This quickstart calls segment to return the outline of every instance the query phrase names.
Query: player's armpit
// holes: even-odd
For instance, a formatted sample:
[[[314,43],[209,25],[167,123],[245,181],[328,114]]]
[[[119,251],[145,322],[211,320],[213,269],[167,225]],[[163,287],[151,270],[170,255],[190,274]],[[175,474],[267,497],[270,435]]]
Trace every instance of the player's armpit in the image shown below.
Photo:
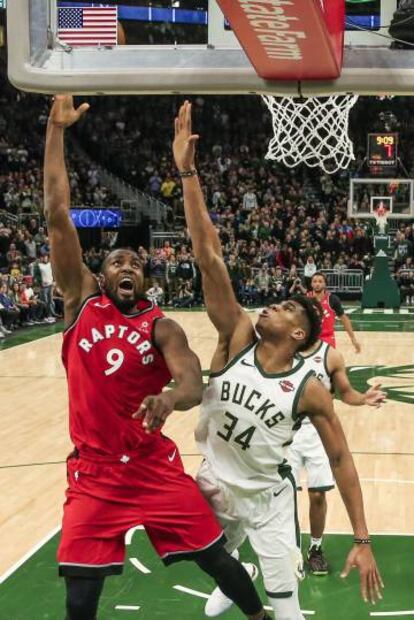
[[[202,398],[202,378],[200,362],[195,353],[190,349],[187,338],[182,328],[174,321],[168,318],[164,318],[157,321],[154,328],[153,339],[154,344],[161,352],[165,360],[176,386],[170,393],[174,402],[173,407],[177,410],[186,410],[191,408],[200,403]]]

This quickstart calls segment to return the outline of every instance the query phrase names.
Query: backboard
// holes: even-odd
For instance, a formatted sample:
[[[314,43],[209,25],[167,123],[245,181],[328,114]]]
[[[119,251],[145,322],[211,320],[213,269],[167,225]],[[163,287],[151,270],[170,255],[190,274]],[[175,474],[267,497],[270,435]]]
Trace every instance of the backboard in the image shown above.
[[[161,94],[221,93],[226,94],[268,93],[292,96],[328,95],[332,93],[387,94],[414,94],[414,51],[390,49],[390,40],[377,35],[386,34],[386,29],[364,33],[358,31],[346,32],[343,72],[337,79],[293,81],[289,80],[271,81],[259,77],[231,30],[227,26],[216,0],[209,0],[208,33],[205,44],[141,45],[105,46],[90,48],[75,48],[61,43],[57,36],[57,0],[14,0],[8,4],[9,62],[9,77],[13,84],[24,90],[48,93],[71,91],[76,94],[114,94],[118,93]],[[382,23],[389,24],[398,0],[373,0],[380,9],[375,28]],[[303,17],[303,0],[291,0],[290,5],[294,5]],[[151,6],[145,0],[136,4]],[[315,3],[323,0],[307,0]]]
[[[379,178],[353,178],[350,182],[350,196],[348,204],[348,217],[359,219],[371,219],[375,218],[375,212],[378,207],[383,206],[388,212],[388,219],[412,219],[414,216],[414,183],[412,179],[391,178],[387,179]]]

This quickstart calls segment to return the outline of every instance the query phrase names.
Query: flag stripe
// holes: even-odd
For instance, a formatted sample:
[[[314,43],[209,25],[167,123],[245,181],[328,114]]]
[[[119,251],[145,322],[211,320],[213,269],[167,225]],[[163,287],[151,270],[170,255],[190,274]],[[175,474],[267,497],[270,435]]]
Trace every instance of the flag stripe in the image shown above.
[[[117,7],[63,7],[58,9],[58,36],[67,43],[74,46],[79,45],[117,45],[117,23],[118,11]]]

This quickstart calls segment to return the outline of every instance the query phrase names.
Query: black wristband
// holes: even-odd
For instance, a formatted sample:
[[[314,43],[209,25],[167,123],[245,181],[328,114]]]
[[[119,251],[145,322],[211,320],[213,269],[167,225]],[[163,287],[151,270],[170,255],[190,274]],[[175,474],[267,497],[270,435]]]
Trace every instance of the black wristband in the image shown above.
[[[369,538],[354,538],[354,544],[361,545],[367,545],[371,544],[371,539]]]
[[[186,178],[199,175],[196,169],[191,169],[193,170],[183,171],[178,171],[179,176],[182,178]]]

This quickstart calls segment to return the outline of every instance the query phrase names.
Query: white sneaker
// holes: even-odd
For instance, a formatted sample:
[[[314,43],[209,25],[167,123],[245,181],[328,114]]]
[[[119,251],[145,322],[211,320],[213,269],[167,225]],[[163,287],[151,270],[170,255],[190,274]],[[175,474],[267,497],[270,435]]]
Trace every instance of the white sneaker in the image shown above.
[[[0,339],[1,339],[5,338],[5,334],[1,331],[0,332]]]
[[[219,587],[216,587],[207,601],[204,609],[206,617],[215,617],[220,615],[232,607],[233,601],[223,594]],[[243,563],[243,565],[253,581],[257,579],[259,572],[258,568],[252,563]]]

